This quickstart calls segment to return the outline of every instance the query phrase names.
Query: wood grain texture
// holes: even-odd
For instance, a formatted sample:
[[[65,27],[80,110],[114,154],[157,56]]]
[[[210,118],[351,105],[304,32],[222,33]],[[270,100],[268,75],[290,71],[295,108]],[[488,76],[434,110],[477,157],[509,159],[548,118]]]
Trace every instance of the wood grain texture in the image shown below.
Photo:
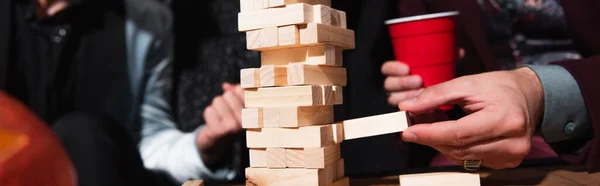
[[[260,69],[260,87],[285,86],[287,86],[288,79],[287,76],[287,67],[275,66],[271,65],[269,66],[262,66]]]
[[[335,166],[329,166],[325,169],[279,169],[257,168],[246,168],[245,172],[247,180],[247,185],[251,185],[264,186],[269,185],[302,186],[324,186],[333,185],[335,176],[332,177],[330,173],[332,169],[335,169]]]
[[[249,129],[263,128],[263,109],[261,108],[244,108],[241,113],[242,115],[242,128]]]
[[[355,38],[354,31],[338,27],[323,24],[313,23],[308,24],[302,25],[300,27],[300,43],[307,45],[322,44],[326,44],[335,46],[339,47],[343,49],[355,49]]]
[[[276,27],[290,25],[310,23],[313,22],[314,13],[312,5],[301,3],[296,4],[292,4],[281,8],[273,8],[262,10],[258,10],[247,12],[240,12],[238,15],[238,30],[242,32],[259,29],[272,27]]]
[[[341,158],[337,161],[336,166],[336,179],[343,179],[345,176],[345,162],[343,158]]]
[[[279,127],[288,128],[293,128],[306,126],[317,125],[329,124],[333,122],[334,115],[333,112],[333,106],[328,105],[326,106],[314,106],[292,107],[269,107],[263,108],[263,125],[267,128]]]
[[[332,88],[334,92],[334,105],[338,105],[343,104],[343,87],[335,86],[332,87]]]
[[[249,69],[244,69],[240,70],[240,86],[243,88],[255,88],[260,87],[260,72],[259,68],[247,68]]]
[[[289,168],[305,168],[305,160],[304,149],[300,148],[294,148],[290,149],[286,149],[286,158],[285,156],[286,166]]]
[[[320,4],[328,6],[331,6],[331,0],[270,0],[269,4],[271,8],[272,7],[280,7],[292,4],[300,3],[304,3],[314,5]]]
[[[335,10],[332,10],[332,25],[341,27],[342,28],[346,29],[347,28],[347,24],[346,13],[343,11],[337,10],[333,9]]]
[[[326,147],[316,148],[304,148],[304,160],[305,168],[309,168],[322,169],[331,164],[336,164],[339,159],[341,159],[341,153],[339,144],[333,144]]]
[[[347,86],[347,75],[346,68],[342,67],[338,67],[322,66],[295,63],[287,65],[287,85],[328,85]]]
[[[291,25],[287,26],[282,26],[278,28],[278,46],[298,45],[300,44],[300,38],[298,25]]]
[[[441,173],[430,173],[416,174],[400,175],[400,186],[420,186],[433,185],[456,186],[480,186],[480,178],[479,174],[452,172],[445,172]]]
[[[296,148],[319,147],[324,147],[333,144],[332,126],[327,125],[321,126],[312,126],[297,128],[271,128],[253,129],[249,129],[246,131],[247,139],[247,147],[252,148]]]
[[[276,87],[272,87],[252,89],[246,89],[244,95],[245,101],[245,105],[247,108],[266,107],[279,107],[302,106],[309,106],[332,105],[336,102],[332,86],[320,85],[310,85],[306,86],[296,86]]]
[[[332,130],[334,139],[334,143],[338,144],[344,141],[345,139],[343,125],[342,123],[337,123],[339,124],[332,124]]]
[[[337,15],[337,11],[334,10],[331,7],[323,5],[314,5],[313,7],[314,19],[313,17],[314,21],[315,22],[323,24],[335,26],[340,26],[338,25],[333,25],[332,22],[332,15],[334,11]]]
[[[261,52],[261,65],[287,65],[293,63],[302,63],[314,65],[331,66],[343,66],[343,50],[339,48],[333,46],[325,45],[315,45],[313,46],[303,46],[291,48],[287,48],[276,50],[266,50]]]
[[[249,159],[250,167],[267,167],[268,158],[267,156],[267,152],[265,148],[259,148],[257,149],[249,149]]]
[[[278,27],[270,27],[266,28],[260,29],[246,32],[246,39],[247,49],[250,50],[254,50],[258,49],[263,48],[277,47],[279,44],[279,38],[278,40],[279,35],[279,31]]]
[[[286,168],[286,150],[283,148],[267,148],[267,167],[270,168]]]
[[[397,112],[355,119],[343,121],[344,135],[345,140],[375,136],[385,134],[400,132],[406,129],[410,125],[408,116],[406,111]]]

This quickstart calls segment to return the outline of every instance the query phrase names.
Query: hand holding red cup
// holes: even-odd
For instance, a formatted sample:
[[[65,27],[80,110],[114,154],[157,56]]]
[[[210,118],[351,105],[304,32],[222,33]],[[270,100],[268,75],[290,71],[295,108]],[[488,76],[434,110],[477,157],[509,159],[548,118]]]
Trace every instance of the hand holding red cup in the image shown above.
[[[403,87],[399,88],[405,90],[400,94],[392,93],[390,97],[390,103],[394,103],[403,99],[409,99],[411,95],[415,96],[420,92],[420,88],[432,86],[455,78],[455,64],[457,57],[457,49],[455,39],[455,19],[459,12],[443,12],[441,13],[431,14],[388,20],[386,23],[389,28],[396,60],[404,64],[384,64],[381,71],[386,75],[390,76],[386,80],[386,90],[393,92],[399,90],[398,86],[393,83],[402,83]],[[451,106],[440,106],[439,108],[443,110],[448,110],[452,108]],[[405,76],[399,78],[391,76]],[[415,87],[420,83],[421,87]]]

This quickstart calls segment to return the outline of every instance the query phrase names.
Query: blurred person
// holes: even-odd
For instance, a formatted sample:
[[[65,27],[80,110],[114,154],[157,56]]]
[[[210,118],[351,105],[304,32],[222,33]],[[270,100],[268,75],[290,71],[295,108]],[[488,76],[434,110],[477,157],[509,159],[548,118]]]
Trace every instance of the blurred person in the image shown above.
[[[600,54],[600,38],[596,34],[600,29],[600,25],[593,21],[600,16],[595,11],[598,7],[596,2],[588,0],[572,1],[542,0],[495,0],[463,1],[403,0],[399,2],[402,14],[407,16],[438,12],[459,10],[460,14],[457,20],[458,45],[461,49],[459,53],[461,58],[458,62],[456,70],[459,76],[470,75],[489,71],[508,70],[523,66],[543,66],[535,68],[537,74],[553,74],[557,78],[566,81],[572,79],[565,68],[555,66],[547,67],[543,65],[561,61],[574,61],[587,58]],[[581,137],[565,136],[566,131],[577,129],[574,133],[580,133],[590,128],[586,110],[580,97],[574,97],[570,102],[562,102],[564,109],[570,111],[560,113],[550,112],[544,113],[544,123],[542,129],[537,130],[545,139],[536,146],[545,146],[544,141],[552,146],[556,153],[563,154],[583,149]],[[390,94],[388,102],[395,105],[403,101],[413,99],[423,91],[421,78],[410,74],[410,69],[405,63],[392,61],[384,64],[381,69],[386,76],[385,87]],[[457,119],[465,115],[462,109],[454,109],[458,112],[450,112],[452,118]],[[566,86],[573,90],[569,95],[582,95],[579,91],[571,86]],[[548,102],[553,99],[546,97]],[[580,149],[571,149],[573,146]]]
[[[226,159],[225,152],[232,144],[229,136],[239,133],[241,126],[239,120],[243,102],[239,86],[223,84],[223,96],[216,98],[204,115],[207,119],[206,126],[188,134],[176,129],[172,110],[170,96],[173,87],[172,40],[172,16],[167,8],[155,1],[145,0],[0,0],[0,89],[14,96],[50,125],[61,140],[75,167],[80,185],[146,185],[179,184],[188,179],[205,179],[228,180],[234,175],[226,170],[233,160]]]

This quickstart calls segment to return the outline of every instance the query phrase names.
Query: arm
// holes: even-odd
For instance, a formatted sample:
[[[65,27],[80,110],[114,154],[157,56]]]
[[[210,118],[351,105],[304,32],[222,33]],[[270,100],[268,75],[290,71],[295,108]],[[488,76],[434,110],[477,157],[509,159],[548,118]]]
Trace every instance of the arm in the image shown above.
[[[127,31],[128,54],[129,68],[134,69],[130,75],[135,89],[140,89],[132,91],[137,95],[141,95],[140,108],[140,141],[138,145],[145,167],[154,171],[165,172],[179,183],[183,183],[187,180],[192,179],[217,180],[230,180],[237,176],[240,165],[239,157],[233,156],[229,159],[222,158],[224,163],[208,167],[204,161],[197,144],[197,135],[205,129],[201,126],[191,133],[184,133],[177,128],[172,116],[171,93],[173,89],[172,39],[170,25],[170,15],[167,9],[155,3],[147,2],[140,4],[134,4],[139,1],[127,1],[128,18],[126,27]],[[232,154],[237,155],[242,154],[239,148]]]

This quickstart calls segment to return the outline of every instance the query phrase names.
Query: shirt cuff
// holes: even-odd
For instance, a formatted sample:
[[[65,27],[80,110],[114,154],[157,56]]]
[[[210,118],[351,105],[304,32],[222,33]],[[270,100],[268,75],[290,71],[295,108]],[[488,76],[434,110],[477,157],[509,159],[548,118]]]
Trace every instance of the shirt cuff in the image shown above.
[[[560,66],[556,65],[525,65],[536,73],[541,82],[544,93],[544,111],[543,120],[540,129],[542,135],[547,143],[553,143],[568,140],[585,134],[591,127],[587,116],[587,112],[579,86],[577,82],[567,70]]]
[[[226,161],[227,163],[223,165],[216,169],[212,169],[208,167],[202,159],[202,156],[198,147],[196,143],[197,136],[204,126],[204,125],[198,127],[194,132],[194,139],[190,143],[189,147],[193,147],[194,150],[192,155],[188,156],[191,160],[189,162],[198,167],[198,172],[201,178],[209,180],[217,180],[222,181],[224,180],[229,181],[234,179],[239,175],[236,175],[240,172],[236,171],[241,164],[241,162],[237,161],[238,157],[235,151],[236,155],[234,155],[232,160]]]

